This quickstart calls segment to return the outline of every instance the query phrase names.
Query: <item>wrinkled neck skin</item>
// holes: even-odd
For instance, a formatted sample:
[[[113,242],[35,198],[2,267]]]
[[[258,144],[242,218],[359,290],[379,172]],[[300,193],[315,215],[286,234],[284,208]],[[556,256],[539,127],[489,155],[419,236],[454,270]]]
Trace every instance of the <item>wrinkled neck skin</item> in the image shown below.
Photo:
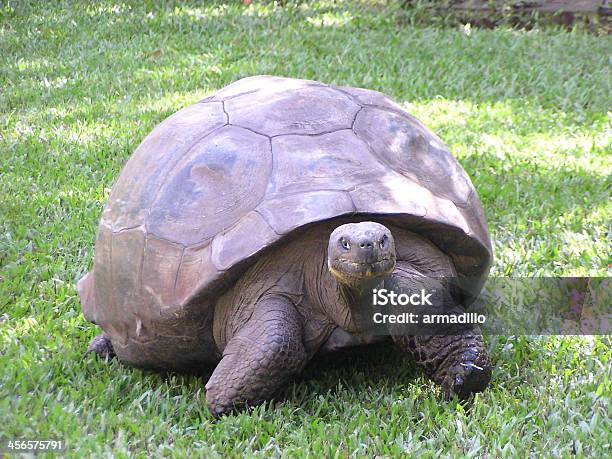
[[[373,308],[372,296],[373,294],[373,289],[382,288],[384,283],[384,277],[365,279],[348,283],[338,281],[340,294],[349,306],[351,314],[351,319],[350,332],[359,333],[367,333],[373,326],[372,320]]]

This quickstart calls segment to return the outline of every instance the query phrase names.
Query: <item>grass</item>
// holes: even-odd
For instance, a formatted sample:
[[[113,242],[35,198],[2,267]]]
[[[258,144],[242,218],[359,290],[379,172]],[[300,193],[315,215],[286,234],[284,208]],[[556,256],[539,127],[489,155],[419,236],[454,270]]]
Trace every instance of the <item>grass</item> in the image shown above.
[[[82,356],[87,343],[98,331],[82,317],[74,283],[91,266],[96,225],[112,185],[127,157],[154,125],[172,113],[239,78],[255,74],[275,74],[378,89],[392,96],[443,138],[471,176],[487,211],[496,257],[492,274],[514,276],[609,275],[611,236],[610,88],[609,67],[612,38],[547,28],[528,31],[413,26],[409,12],[395,9],[380,15],[375,6],[351,2],[317,2],[292,5],[186,2],[177,3],[43,2],[0,3],[0,329],[0,438],[63,438],[68,444],[67,456],[259,456],[366,457],[405,454],[428,457],[604,456],[611,446],[610,338],[491,336],[488,341],[496,366],[492,387],[468,405],[443,402],[433,386],[412,365],[393,356],[360,357],[343,366],[333,365],[290,387],[286,399],[214,422],[205,406],[204,380],[196,377],[148,373]]]

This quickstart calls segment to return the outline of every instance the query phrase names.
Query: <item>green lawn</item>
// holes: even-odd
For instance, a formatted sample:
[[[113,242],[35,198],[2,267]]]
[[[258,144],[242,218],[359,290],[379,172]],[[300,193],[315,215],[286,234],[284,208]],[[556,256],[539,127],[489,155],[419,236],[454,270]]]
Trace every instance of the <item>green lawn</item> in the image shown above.
[[[382,359],[361,357],[339,368],[315,368],[313,377],[291,386],[284,400],[214,422],[205,405],[204,380],[194,377],[152,374],[82,356],[89,340],[99,331],[82,317],[74,282],[91,267],[96,226],[111,187],[126,159],[153,126],[175,111],[240,78],[256,74],[277,74],[382,90],[397,100],[445,140],[472,178],[487,212],[496,255],[493,274],[507,276],[587,275],[604,276],[610,272],[611,220],[610,53],[612,38],[553,30],[516,31],[413,26],[410,12],[394,10],[381,14],[358,2],[321,2],[282,7],[256,2],[248,8],[237,0],[222,4],[201,3],[109,3],[0,1],[0,438],[59,438],[68,442],[67,456],[99,455],[125,457],[275,455],[365,457],[410,454],[428,457],[463,455],[481,457],[604,456],[611,446],[610,338],[492,336],[487,339],[496,365],[492,387],[469,404],[444,403],[435,388],[409,363],[392,356]]]

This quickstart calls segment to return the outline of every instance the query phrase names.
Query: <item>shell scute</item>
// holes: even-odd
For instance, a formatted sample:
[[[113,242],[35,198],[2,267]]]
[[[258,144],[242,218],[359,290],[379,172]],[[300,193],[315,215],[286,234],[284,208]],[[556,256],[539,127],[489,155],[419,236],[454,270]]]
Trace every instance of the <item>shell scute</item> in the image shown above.
[[[158,193],[147,221],[147,230],[163,238],[185,245],[195,245],[213,237],[225,228],[231,226],[261,202],[265,193],[272,164],[272,159],[269,140],[265,137],[235,126],[226,126],[206,137],[196,144],[184,155]]]
[[[204,104],[196,104],[179,111],[162,122],[145,138],[129,159],[113,188],[101,220],[115,231],[142,225],[145,219],[157,190],[165,181],[169,172],[191,146],[211,132],[228,123],[221,102]]]
[[[346,129],[331,133],[315,136],[288,135],[272,138],[272,148],[275,160],[273,173],[268,187],[267,196],[278,196],[286,194],[314,190],[347,190],[352,189],[358,184],[367,182],[385,173],[387,169],[373,157],[365,143],[356,137],[352,130]]]
[[[439,141],[421,125],[413,122],[402,115],[388,111],[367,107],[358,114],[355,124],[354,130],[358,136],[368,143],[377,156],[391,168],[439,196],[448,199],[461,206],[466,204],[473,187],[467,176],[457,161]]]
[[[355,213],[355,207],[348,193],[340,191],[332,191],[322,190],[289,195],[265,200],[256,210],[264,217],[266,221],[278,235],[283,235],[307,224],[343,215]]]
[[[273,136],[293,134],[314,135],[337,130],[351,128],[354,118],[360,107],[344,94],[327,87],[307,85],[289,91],[281,90],[271,85],[264,87],[260,90],[247,96],[234,98],[225,102],[225,108],[231,124],[244,127],[269,136]],[[325,100],[325,104],[320,103]]]

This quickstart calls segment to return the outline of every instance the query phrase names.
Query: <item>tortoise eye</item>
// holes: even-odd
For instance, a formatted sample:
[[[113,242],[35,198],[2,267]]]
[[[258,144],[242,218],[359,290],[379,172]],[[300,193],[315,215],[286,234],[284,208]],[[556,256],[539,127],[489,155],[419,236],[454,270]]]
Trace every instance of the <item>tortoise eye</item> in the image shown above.
[[[350,244],[348,240],[344,238],[343,237],[340,241],[341,244],[344,249],[349,250],[350,248]]]
[[[387,242],[388,239],[386,235],[384,236],[383,237],[380,242],[380,247],[383,248],[386,246]]]

